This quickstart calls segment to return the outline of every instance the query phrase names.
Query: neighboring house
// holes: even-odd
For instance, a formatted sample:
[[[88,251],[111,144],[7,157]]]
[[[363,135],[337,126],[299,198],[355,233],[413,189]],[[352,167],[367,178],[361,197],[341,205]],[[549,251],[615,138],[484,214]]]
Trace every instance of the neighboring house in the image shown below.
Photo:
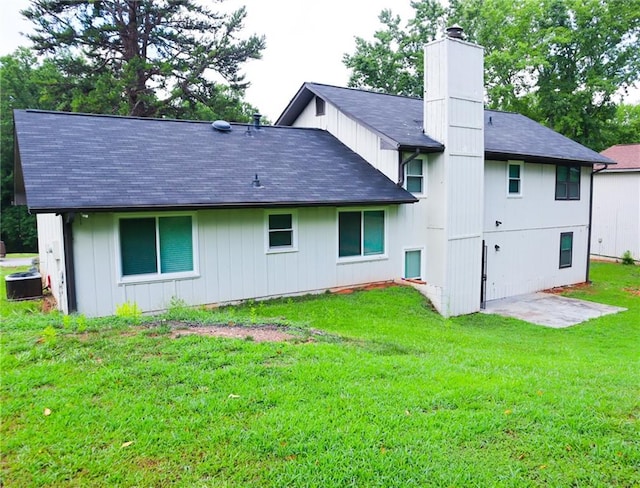
[[[483,109],[483,55],[481,47],[448,37],[426,46],[426,101],[316,84],[304,84],[279,119],[277,127],[161,120],[16,110],[16,199],[38,215],[40,264],[61,309],[94,316],[113,314],[120,303],[135,302],[144,312],[165,309],[174,297],[194,305],[315,292],[331,288],[406,278],[425,294],[445,317],[479,311],[482,301],[584,281],[587,276],[591,165],[612,161],[520,115]]]
[[[592,255],[620,258],[626,251],[630,251],[635,260],[640,260],[640,143],[616,145],[605,150],[601,154],[615,161],[617,165],[606,168],[595,167],[598,172],[594,174],[593,203],[593,219],[591,249]]]

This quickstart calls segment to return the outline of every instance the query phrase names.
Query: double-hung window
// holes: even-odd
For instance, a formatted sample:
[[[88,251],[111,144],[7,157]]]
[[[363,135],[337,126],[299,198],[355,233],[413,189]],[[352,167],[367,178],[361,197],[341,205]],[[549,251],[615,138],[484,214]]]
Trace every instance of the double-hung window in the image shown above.
[[[573,236],[573,232],[567,232],[565,233],[561,233],[560,238],[560,246],[559,267],[563,268],[572,267],[572,258]]]
[[[287,212],[282,212],[268,213],[266,225],[267,241],[267,252],[283,252],[296,250],[296,216],[294,212],[291,211]]]
[[[572,166],[556,165],[556,179],[555,200],[580,200],[580,166]]]
[[[412,193],[420,194],[424,193],[424,186],[423,163],[422,159],[414,159],[405,165],[405,172],[406,190]]]
[[[522,181],[523,163],[519,162],[508,162],[508,168],[507,189],[509,197],[517,197],[522,196]]]
[[[141,275],[149,276],[154,275],[160,276],[175,273],[186,273],[194,271],[194,252],[193,219],[191,215],[173,216],[125,217],[119,219],[118,226],[121,272],[122,277],[129,277]]]
[[[384,210],[363,210],[359,211],[340,211],[338,215],[338,256],[341,258],[350,257],[383,255],[385,252],[385,214]]]

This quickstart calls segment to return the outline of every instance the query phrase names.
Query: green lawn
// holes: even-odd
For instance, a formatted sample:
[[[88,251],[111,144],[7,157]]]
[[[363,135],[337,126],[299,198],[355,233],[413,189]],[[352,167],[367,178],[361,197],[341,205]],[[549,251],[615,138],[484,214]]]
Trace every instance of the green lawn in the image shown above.
[[[640,295],[640,268],[597,262],[592,266],[593,287],[569,295],[628,308],[627,312],[598,319],[567,329],[550,329],[507,318],[479,314],[451,319],[442,319],[417,292],[407,287],[252,304],[211,312],[174,307],[164,319],[185,319],[200,323],[287,323],[300,339],[280,344],[196,336],[170,337],[168,326],[157,316],[153,327],[142,317],[124,317],[94,320],[39,314],[32,305],[2,303],[2,485],[8,487],[43,486],[160,486],[263,487],[558,486],[640,486]]]

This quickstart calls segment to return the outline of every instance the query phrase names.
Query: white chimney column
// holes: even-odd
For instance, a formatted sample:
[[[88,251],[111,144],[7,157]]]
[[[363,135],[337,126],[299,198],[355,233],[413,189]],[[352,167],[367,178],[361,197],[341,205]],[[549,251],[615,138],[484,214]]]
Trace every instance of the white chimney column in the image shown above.
[[[446,316],[466,314],[478,311],[480,307],[483,208],[484,204],[484,118],[483,47],[452,37],[451,35],[428,44],[425,49],[424,132],[445,145],[445,152],[430,159],[433,173],[439,176],[436,192],[438,199],[438,232],[433,235],[437,242],[436,246],[443,252],[443,260],[436,285],[441,287],[440,312]]]

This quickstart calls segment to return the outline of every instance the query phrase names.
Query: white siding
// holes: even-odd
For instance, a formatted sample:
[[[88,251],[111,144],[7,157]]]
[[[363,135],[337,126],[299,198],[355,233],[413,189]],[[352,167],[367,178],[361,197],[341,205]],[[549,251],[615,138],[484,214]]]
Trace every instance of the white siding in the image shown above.
[[[621,257],[628,249],[636,260],[640,260],[640,171],[633,172],[603,172],[594,174],[593,216],[592,226],[593,225],[591,249],[592,254],[610,257]]]
[[[199,276],[177,280],[167,279],[137,283],[122,283],[118,275],[117,266],[116,218],[109,214],[90,214],[87,218],[77,219],[74,228],[77,301],[79,312],[92,316],[101,316],[114,314],[117,306],[127,301],[134,302],[144,311],[165,310],[174,296],[191,305],[223,303],[252,298],[261,298],[321,291],[330,288],[400,278],[402,254],[396,207],[387,208],[386,229],[386,257],[357,262],[337,262],[337,208],[297,208],[298,251],[268,254],[265,250],[265,215],[263,210],[222,210],[202,211],[197,214],[198,236],[198,262]]]
[[[40,272],[45,284],[50,284],[50,290],[53,296],[56,300],[58,309],[66,313],[67,307],[65,264],[62,225],[62,217],[51,214],[38,214],[37,218],[39,261]]]
[[[487,161],[485,165],[485,197],[484,238],[488,247],[487,272],[487,300],[496,299],[584,281],[586,276],[589,202],[590,167],[582,168],[581,176],[580,200],[555,200],[555,165],[526,163],[522,166],[522,197],[507,197],[507,162]],[[564,232],[573,232],[573,254],[571,267],[559,269],[560,234]]]
[[[292,125],[296,127],[312,127],[326,130],[384,174],[395,183],[398,179],[398,151],[389,149],[381,149],[382,140],[377,134],[343,113],[330,103],[326,101],[325,108],[325,115],[315,116],[315,100],[312,100],[302,112]]]

